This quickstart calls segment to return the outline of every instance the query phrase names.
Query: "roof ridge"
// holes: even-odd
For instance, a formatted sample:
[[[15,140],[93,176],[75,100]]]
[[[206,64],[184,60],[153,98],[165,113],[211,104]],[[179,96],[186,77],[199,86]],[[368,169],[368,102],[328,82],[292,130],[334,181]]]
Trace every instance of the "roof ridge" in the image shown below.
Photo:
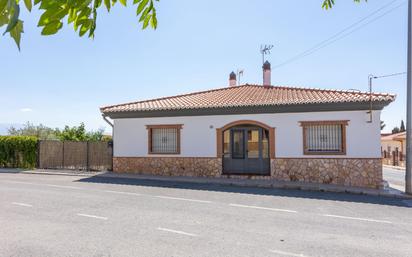
[[[341,89],[325,88],[326,89],[320,88],[310,87],[298,86],[282,85],[284,86],[278,85],[275,86],[273,85],[269,87],[271,88],[290,89],[295,89],[309,91],[314,91],[339,92],[345,93],[362,94],[368,94],[370,93],[366,91],[345,89]],[[386,96],[395,96],[396,94],[387,93],[381,92],[372,92],[373,95],[377,95],[377,96],[381,95]],[[255,84],[247,84],[245,85],[254,86],[261,86],[263,85]]]

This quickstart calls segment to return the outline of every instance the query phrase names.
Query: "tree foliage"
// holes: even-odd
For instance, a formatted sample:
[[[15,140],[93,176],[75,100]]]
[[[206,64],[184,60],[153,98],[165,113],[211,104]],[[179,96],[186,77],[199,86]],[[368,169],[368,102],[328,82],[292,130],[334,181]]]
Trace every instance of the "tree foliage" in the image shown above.
[[[37,25],[42,28],[41,35],[52,35],[57,33],[63,26],[65,19],[68,24],[72,24],[75,31],[79,33],[80,37],[87,33],[90,38],[94,38],[94,32],[96,28],[98,11],[105,7],[109,13],[111,8],[119,2],[122,6],[127,6],[127,0],[26,0],[22,1],[18,0],[0,0],[0,27],[6,26],[6,29],[2,35],[8,34],[13,38],[19,49],[20,49],[21,34],[23,33],[23,22],[20,18],[20,11],[23,1],[25,8],[30,12],[34,6],[43,11]],[[157,22],[156,10],[154,2],[160,0],[133,0],[132,4],[136,6],[136,13],[138,20],[142,25],[143,30],[149,26],[156,30]]]
[[[34,6],[43,11],[38,23],[38,27],[42,27],[41,35],[52,35],[57,33],[63,26],[64,20],[69,24],[73,24],[74,30],[79,33],[79,37],[88,33],[89,38],[94,38],[94,34],[97,24],[97,15],[104,5],[108,12],[117,2],[126,7],[127,5],[127,0],[23,0],[25,8],[30,12]],[[2,36],[9,34],[14,40],[20,51],[21,34],[23,33],[23,21],[19,18],[21,5],[20,0],[0,0],[0,27],[7,26]],[[158,2],[160,0],[133,0],[132,4],[136,6],[136,14],[138,21],[142,24],[142,28],[145,29],[149,26],[155,30],[157,27],[157,16],[154,2]],[[327,10],[332,8],[335,4],[335,0],[323,0],[322,8]],[[352,0],[358,3],[362,1],[368,2],[366,0]]]
[[[392,134],[395,134],[400,132],[399,126],[398,128],[397,126],[392,129]]]
[[[380,121],[380,127],[382,131],[386,126],[387,125],[383,122],[385,121]]]
[[[41,124],[39,125],[35,125],[29,122],[26,122],[23,126],[22,128],[16,128],[13,126],[8,129],[8,134],[14,136],[32,136],[37,138],[41,140],[50,140],[57,139],[56,133],[56,129],[53,129],[48,127]]]
[[[400,131],[401,132],[405,132],[406,130],[405,125],[403,120],[401,120]]]
[[[100,129],[96,131],[90,131],[88,132],[86,131],[84,123],[82,123],[78,126],[76,126],[70,127],[66,125],[64,129],[61,131],[57,129],[56,134],[58,139],[62,141],[101,141],[105,138],[103,134],[104,130]]]
[[[86,141],[110,141],[111,137],[103,134],[105,129],[100,129],[96,131],[86,131],[84,123],[80,123],[80,125],[71,127],[66,125],[63,130],[56,128],[55,129],[42,125],[35,125],[29,122],[28,122],[21,128],[10,127],[8,130],[8,134],[14,136],[27,136],[34,137],[40,140],[47,140]]]
[[[324,0],[322,5],[322,9],[323,8],[327,10],[332,8],[335,4],[335,0]],[[368,0],[353,0],[354,2],[359,3],[362,1],[368,2],[366,1]]]

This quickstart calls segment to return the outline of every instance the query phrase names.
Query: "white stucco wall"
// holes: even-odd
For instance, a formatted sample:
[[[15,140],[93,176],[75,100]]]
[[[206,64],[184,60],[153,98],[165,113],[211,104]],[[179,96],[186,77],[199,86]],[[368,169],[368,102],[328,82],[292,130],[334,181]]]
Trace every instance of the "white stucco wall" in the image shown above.
[[[298,121],[341,120],[350,120],[347,129],[347,154],[343,156],[341,155],[335,156],[338,158],[381,158],[380,150],[381,146],[380,137],[380,111],[373,111],[373,123],[367,123],[369,117],[365,111],[343,111],[341,112],[287,113],[271,114],[231,115],[176,117],[144,118],[136,118],[118,119],[114,120],[114,157],[133,157],[156,156],[154,155],[148,155],[148,132],[145,125],[168,124],[184,124],[181,133],[181,157],[216,157],[216,128],[219,128],[231,122],[239,120],[255,120],[276,128],[275,133],[275,153],[277,158],[300,158],[298,157],[316,158],[320,156],[311,156],[303,155],[303,142],[302,128]],[[326,157],[334,157],[329,155]]]
[[[381,141],[382,151],[388,151],[388,147],[390,147],[390,152],[392,155],[392,151],[395,151],[397,147],[398,149],[398,150],[403,152],[404,154],[406,151],[406,142],[405,140],[402,144],[400,141],[395,141],[393,140],[389,141]]]

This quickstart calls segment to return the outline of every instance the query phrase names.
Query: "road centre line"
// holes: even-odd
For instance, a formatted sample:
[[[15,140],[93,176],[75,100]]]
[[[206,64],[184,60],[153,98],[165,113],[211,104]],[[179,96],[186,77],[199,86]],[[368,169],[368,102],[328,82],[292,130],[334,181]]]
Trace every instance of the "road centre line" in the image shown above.
[[[161,231],[163,231],[173,233],[189,236],[193,237],[197,237],[198,235],[181,231],[170,229],[160,227],[156,228]]]
[[[302,254],[298,254],[290,252],[288,252],[277,250],[268,250],[272,253],[276,253],[275,254],[287,256],[300,257],[309,257]]]
[[[365,218],[351,217],[347,216],[333,215],[328,214],[324,214],[321,216],[328,217],[344,219],[356,220],[363,221],[373,222],[382,223],[392,224],[392,221],[380,220]]]
[[[108,190],[104,190],[104,192],[118,194],[128,195],[141,196],[142,194],[131,192],[118,191]]]
[[[76,215],[84,217],[99,219],[102,220],[108,220],[108,218],[106,217],[99,216],[87,214],[79,213]]]
[[[25,182],[18,181],[4,180],[5,182],[19,184],[25,184],[30,185],[43,186],[54,187],[58,188],[73,189],[83,189],[79,187],[69,186],[60,185],[48,184],[39,183]]]
[[[33,207],[33,205],[25,203],[17,202],[12,202],[13,205],[16,205],[26,207]]]
[[[272,211],[280,212],[297,213],[297,211],[285,209],[281,209],[265,207],[253,206],[248,205],[234,204],[229,204],[229,206],[245,208],[249,208],[256,209]]]
[[[43,184],[50,187],[62,188],[71,189],[83,189],[79,187],[69,186],[57,185],[49,184]]]
[[[155,196],[153,197],[164,199],[174,200],[187,201],[191,202],[206,203],[212,203],[211,201],[201,200],[185,198],[173,197],[165,196],[161,196],[157,195],[159,196]]]

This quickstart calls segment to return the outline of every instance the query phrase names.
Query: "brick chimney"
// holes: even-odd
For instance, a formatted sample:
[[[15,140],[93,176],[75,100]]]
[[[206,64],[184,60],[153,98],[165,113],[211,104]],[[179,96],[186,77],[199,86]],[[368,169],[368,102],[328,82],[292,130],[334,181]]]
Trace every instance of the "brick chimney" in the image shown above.
[[[232,71],[229,76],[229,87],[233,87],[236,86],[237,82],[236,84],[236,74]]]
[[[263,86],[267,87],[271,86],[271,65],[267,60],[263,65]]]

